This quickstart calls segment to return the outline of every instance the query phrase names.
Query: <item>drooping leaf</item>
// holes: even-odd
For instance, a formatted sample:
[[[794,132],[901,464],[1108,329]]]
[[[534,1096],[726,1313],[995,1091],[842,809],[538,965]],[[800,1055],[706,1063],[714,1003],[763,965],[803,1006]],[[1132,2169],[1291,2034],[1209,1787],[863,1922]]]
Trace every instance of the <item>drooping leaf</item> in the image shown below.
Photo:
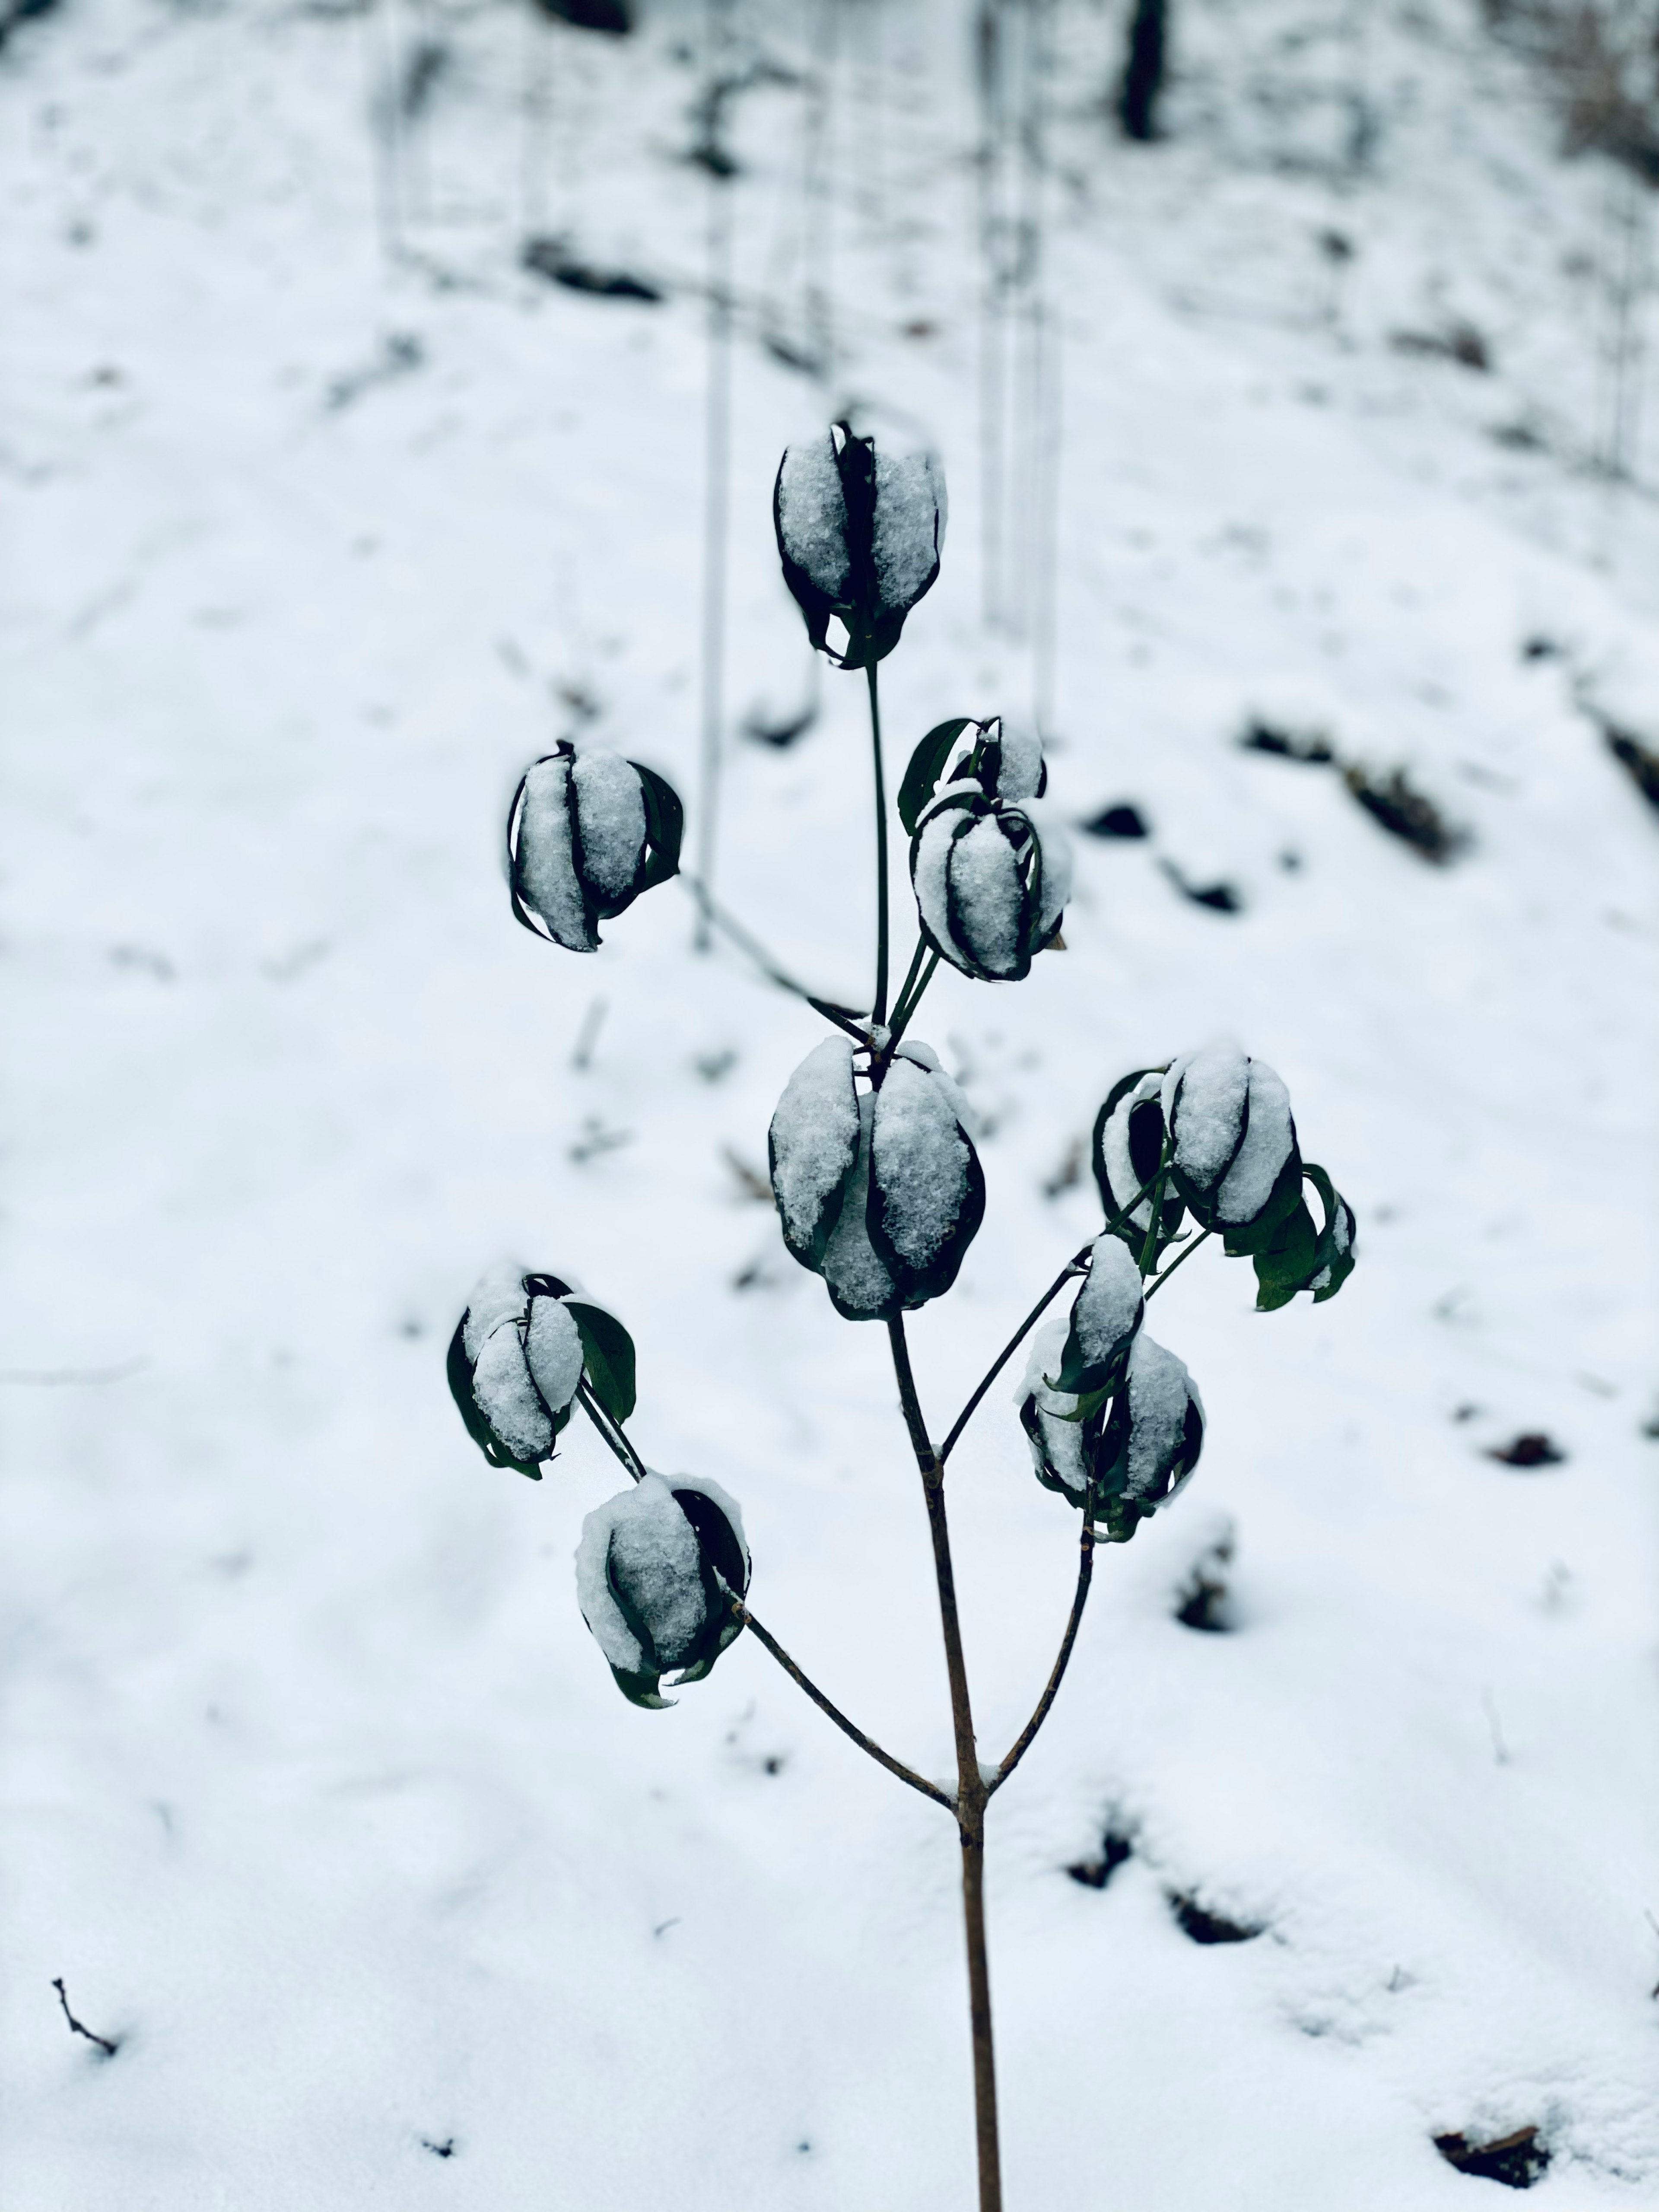
[[[633,1340],[624,1325],[609,1310],[588,1300],[571,1297],[566,1303],[581,1335],[586,1376],[601,1407],[616,1422],[623,1423],[632,1415],[635,1403],[635,1357]]]
[[[1287,1304],[1319,1269],[1318,1235],[1306,1202],[1298,1198],[1297,1203],[1281,1218],[1263,1245],[1252,1255],[1258,1282],[1257,1311],[1272,1311]]]
[[[915,836],[921,811],[933,794],[956,740],[969,724],[969,718],[959,716],[938,724],[923,737],[914,750],[901,784],[896,802],[898,815],[907,834]]]
[[[678,793],[664,777],[637,761],[630,763],[641,778],[647,827],[647,854],[642,872],[641,891],[668,879],[678,872],[684,831],[684,808]]]

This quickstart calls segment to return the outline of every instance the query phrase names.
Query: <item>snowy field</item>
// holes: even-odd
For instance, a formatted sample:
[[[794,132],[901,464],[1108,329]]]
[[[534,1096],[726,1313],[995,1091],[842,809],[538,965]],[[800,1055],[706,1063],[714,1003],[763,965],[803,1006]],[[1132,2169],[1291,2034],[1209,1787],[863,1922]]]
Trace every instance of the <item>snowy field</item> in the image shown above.
[[[1029,704],[1033,653],[982,621],[972,89],[965,13],[953,0],[848,0],[833,57],[827,198],[799,198],[805,94],[764,76],[731,106],[724,188],[690,165],[703,11],[666,3],[633,40],[528,21],[507,5],[66,0],[0,52],[6,1024],[1,2212],[956,2212],[970,2200],[970,2085],[951,1823],[860,1759],[747,1637],[666,1715],[618,1696],[577,1611],[572,1554],[620,1471],[579,1422],[539,1485],[485,1467],[461,1428],[443,1348],[481,1268],[506,1254],[580,1279],[631,1328],[641,1355],[635,1436],[649,1462],[712,1477],[741,1501],[756,1611],[873,1735],[931,1776],[952,1764],[925,1522],[883,1334],[832,1315],[763,1202],[768,1118],[821,1024],[731,951],[695,952],[690,896],[653,890],[583,959],[512,921],[501,875],[503,811],[518,775],[565,735],[638,757],[677,784],[696,836],[707,221],[729,194],[738,311],[720,895],[793,972],[866,1005],[872,955],[862,680],[828,672],[799,741],[738,732],[810,701],[813,672],[771,542],[770,477],[786,441],[849,400],[933,439],[953,491],[944,574],[885,665],[890,761],[944,715]],[[1205,1456],[1185,1495],[1127,1547],[1105,1549],[1071,1673],[990,1827],[990,1912],[1008,2201],[1014,2212],[1437,2212],[1492,2200],[1433,2147],[1538,2128],[1555,2211],[1659,2198],[1653,1236],[1659,823],[1597,718],[1659,749],[1659,538],[1651,472],[1615,494],[1586,466],[1598,405],[1605,173],[1560,160],[1537,85],[1482,30],[1474,1],[1197,0],[1182,9],[1170,137],[1125,147],[1102,112],[1121,10],[1067,2],[1055,24],[1045,434],[1059,438],[1052,791],[1075,822],[1133,803],[1152,835],[1078,839],[1065,951],[1018,987],[935,982],[918,1024],[982,1115],[986,1224],[911,1341],[934,1434],[1099,1212],[1074,1150],[1110,1083],[1219,1031],[1269,1060],[1357,1213],[1360,1264],[1335,1302],[1252,1312],[1245,1264],[1206,1251],[1158,1310],[1209,1414]],[[1045,1677],[1070,1598],[1076,1523],[1034,1480],[1000,1382],[952,1461],[952,1514],[984,1748],[1000,1754]],[[1464,847],[1434,866],[1354,803],[1338,768],[1243,749],[1252,721],[1404,771]],[[662,296],[584,297],[520,265],[530,232]],[[765,339],[828,292],[836,356],[825,380]],[[807,66],[800,23],[742,0],[734,49]],[[422,40],[443,47],[416,114],[386,131]],[[1199,1943],[1170,1896],[1260,1932]],[[1399,335],[1483,335],[1485,370]],[[1207,1574],[1224,1633],[1175,1615]],[[1532,1468],[1492,1454],[1544,1434],[1561,1456]],[[1103,1887],[1066,1872],[1130,1845]]]

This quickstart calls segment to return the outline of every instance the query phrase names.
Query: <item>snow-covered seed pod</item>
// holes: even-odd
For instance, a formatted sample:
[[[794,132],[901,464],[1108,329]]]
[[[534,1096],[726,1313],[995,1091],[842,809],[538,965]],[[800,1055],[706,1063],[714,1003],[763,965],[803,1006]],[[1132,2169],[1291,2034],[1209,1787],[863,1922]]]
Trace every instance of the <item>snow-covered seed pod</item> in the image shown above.
[[[905,617],[937,578],[948,509],[943,471],[935,455],[921,451],[888,453],[840,422],[822,437],[785,450],[773,492],[775,529],[786,583],[802,610],[811,644],[838,665],[852,670],[872,665],[897,646]],[[827,641],[830,620],[839,620],[848,635],[844,650],[836,653]]]
[[[720,1653],[742,1631],[732,1604],[746,1592],[751,1567],[739,1509],[721,1486],[704,1478],[649,1474],[586,1516],[575,1559],[579,1603],[586,1621],[625,1696],[636,1705],[658,1710],[673,1702],[658,1694],[662,1676],[673,1672],[677,1686],[705,1678]]]
[[[1112,1540],[1127,1540],[1141,1521],[1169,1503],[1183,1489],[1200,1458],[1204,1437],[1204,1411],[1198,1389],[1183,1362],[1141,1331],[1131,1346],[1124,1381],[1101,1433],[1095,1464],[1101,1518]]]
[[[585,1367],[581,1328],[568,1302],[569,1287],[552,1276],[525,1273],[515,1266],[492,1271],[476,1287],[448,1347],[447,1370],[450,1389],[469,1431],[491,1464],[511,1467],[539,1480],[539,1463],[551,1455],[555,1439],[569,1419]]]
[[[1287,1090],[1274,1070],[1229,1043],[1217,1043],[1176,1059],[1164,1073],[1159,1098],[1170,1133],[1171,1177],[1190,1211],[1203,1226],[1224,1231],[1229,1250],[1236,1255],[1251,1251],[1296,1203],[1301,1186],[1301,1164]]]
[[[1131,1346],[1144,1319],[1144,1296],[1139,1267],[1125,1244],[1115,1237],[1102,1235],[1091,1248],[1089,1269],[1073,1304],[1058,1371],[1045,1379],[1055,1390],[1086,1395],[1115,1389],[1122,1375]]]
[[[1022,1389],[1020,1413],[1039,1481],[1082,1508],[1092,1498],[1097,1520],[1110,1540],[1127,1541],[1141,1521],[1174,1498],[1189,1477],[1201,1451],[1205,1424],[1201,1400],[1183,1363],[1140,1331],[1133,1335],[1108,1404],[1103,1393],[1063,1392],[1049,1379],[1063,1356],[1067,1328],[1056,1319],[1035,1337]]]
[[[768,1141],[773,1186],[787,1246],[799,1263],[822,1276],[838,1313],[853,1320],[885,1319],[948,1291],[983,1215],[984,1186],[964,1101],[928,1046],[908,1041],[899,1047],[876,1089],[851,1042],[832,1039],[817,1047],[792,1076],[773,1118]]]
[[[978,782],[964,781],[943,787],[921,815],[911,843],[910,868],[922,933],[932,948],[963,972],[981,981],[1020,981],[1029,973],[1032,959],[1059,936],[1071,884],[1071,852],[1064,830],[1035,797],[1013,803],[987,792]]]
[[[514,914],[532,932],[575,952],[593,952],[600,943],[597,923],[621,914],[641,892],[678,872],[684,810],[672,787],[654,771],[611,753],[576,754],[569,740],[562,740],[554,753],[537,761],[521,779],[514,795],[507,828],[508,872]]]
[[[1091,1163],[1110,1233],[1120,1236],[1137,1255],[1144,1248],[1152,1224],[1152,1205],[1167,1134],[1161,1098],[1164,1069],[1135,1070],[1115,1084],[1097,1115],[1091,1139]],[[1186,1207],[1179,1191],[1166,1184],[1157,1226],[1159,1249],[1177,1232]]]

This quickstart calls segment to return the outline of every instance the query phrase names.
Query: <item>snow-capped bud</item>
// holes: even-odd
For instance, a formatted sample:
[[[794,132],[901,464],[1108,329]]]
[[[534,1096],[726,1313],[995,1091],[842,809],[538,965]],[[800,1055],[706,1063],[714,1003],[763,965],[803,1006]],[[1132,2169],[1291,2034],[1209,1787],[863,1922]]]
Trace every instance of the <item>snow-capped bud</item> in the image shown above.
[[[658,1710],[672,1703],[658,1694],[662,1675],[673,1672],[677,1686],[705,1678],[720,1653],[742,1632],[732,1604],[747,1590],[750,1565],[739,1508],[720,1486],[704,1478],[651,1474],[586,1516],[575,1559],[581,1613],[624,1695],[638,1705]]]
[[[1144,1299],[1140,1272],[1125,1244],[1115,1237],[1102,1235],[1091,1248],[1089,1271],[1073,1301],[1058,1372],[1045,1379],[1057,1390],[1086,1395],[1114,1389],[1121,1378],[1130,1346],[1144,1319]]]
[[[1020,1412],[1039,1481],[1082,1508],[1089,1503],[1109,1540],[1127,1541],[1142,1520],[1173,1498],[1189,1477],[1201,1450],[1205,1425],[1201,1401],[1185,1364],[1140,1331],[1133,1336],[1109,1407],[1104,1395],[1060,1392],[1047,1378],[1065,1344],[1065,1323],[1055,1320],[1035,1338],[1022,1389]]]
[[[1176,1059],[1165,1073],[1159,1093],[1170,1133],[1172,1181],[1202,1226],[1225,1231],[1230,1253],[1253,1251],[1296,1202],[1301,1182],[1301,1164],[1287,1090],[1275,1071],[1230,1043],[1218,1043]]]
[[[1305,1201],[1298,1197],[1263,1240],[1251,1246],[1258,1282],[1257,1310],[1272,1310],[1286,1304],[1303,1289],[1311,1291],[1314,1303],[1322,1303],[1337,1295],[1355,1266],[1356,1223],[1351,1206],[1334,1189],[1325,1170],[1310,1163],[1299,1169],[1299,1176],[1313,1184],[1321,1199],[1325,1220],[1317,1230]]]
[[[653,770],[611,753],[593,752],[577,757],[569,740],[562,740],[554,753],[536,762],[520,782],[510,810],[507,834],[508,871],[514,914],[532,932],[576,952],[593,952],[600,943],[597,923],[622,913],[641,892],[678,873],[684,811],[672,787]]]
[[[1019,981],[1029,972],[1032,958],[1058,937],[1071,884],[1072,855],[1065,831],[1038,799],[1046,785],[1046,767],[1036,737],[1006,732],[1000,718],[979,725],[959,719],[938,726],[918,744],[901,787],[897,811],[912,839],[910,866],[922,933],[933,949],[967,975],[986,981]]]
[[[1140,1521],[1172,1500],[1189,1480],[1202,1449],[1205,1424],[1201,1398],[1183,1362],[1141,1331],[1130,1348],[1124,1387],[1117,1394],[1102,1434],[1097,1468],[1100,1516],[1112,1540],[1127,1540]]]
[[[929,452],[879,453],[874,438],[860,438],[843,421],[820,437],[785,450],[773,493],[775,528],[786,582],[803,612],[811,644],[837,665],[851,670],[872,665],[896,647],[906,616],[937,579],[947,511],[943,470]],[[838,619],[847,632],[845,649],[837,653],[827,642],[830,620]]]
[[[1110,1233],[1120,1236],[1134,1253],[1140,1253],[1152,1224],[1153,1198],[1165,1150],[1166,1129],[1161,1098],[1164,1069],[1136,1070],[1115,1084],[1097,1115],[1091,1139],[1092,1164]],[[1185,1208],[1180,1192],[1171,1188],[1170,1178],[1159,1209],[1158,1246],[1167,1243],[1178,1231]]]
[[[626,1330],[617,1318],[557,1278],[508,1266],[490,1272],[477,1285],[449,1344],[447,1364],[448,1386],[468,1431],[491,1465],[512,1467],[534,1480],[568,1420],[585,1374],[599,1402],[620,1422],[632,1412],[634,1401],[634,1347]]]
[[[870,1087],[869,1054],[834,1038],[817,1047],[791,1078],[774,1116],[769,1139],[773,1184],[787,1245],[800,1263],[823,1276],[836,1310],[848,1319],[885,1319],[948,1291],[983,1214],[984,1186],[964,1101],[928,1046],[908,1041],[900,1045],[877,1088]]]
[[[821,1271],[826,1247],[838,1221],[856,1163],[860,1140],[860,1109],[854,1074],[854,1042],[848,1038],[833,1037],[818,1045],[791,1075],[773,1116],[769,1133],[770,1180],[787,1248],[802,1265]]]

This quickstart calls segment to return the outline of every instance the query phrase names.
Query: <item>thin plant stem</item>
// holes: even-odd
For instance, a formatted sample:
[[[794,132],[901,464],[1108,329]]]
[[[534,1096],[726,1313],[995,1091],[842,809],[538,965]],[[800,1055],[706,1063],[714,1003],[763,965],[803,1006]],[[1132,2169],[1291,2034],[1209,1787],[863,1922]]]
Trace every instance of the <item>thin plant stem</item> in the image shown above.
[[[1151,1205],[1148,1231],[1139,1262],[1139,1271],[1144,1279],[1154,1272],[1170,1156],[1169,1142],[1166,1136],[1161,1152]]]
[[[1047,1685],[1027,1725],[1000,1764],[988,1787],[988,1794],[994,1794],[1013,1772],[1041,1729],[1057,1695],[1074,1645],[1091,1587],[1095,1543],[1093,1487],[1091,1484],[1085,1501],[1079,1545],[1079,1575],[1073,1600],[1064,1636]]]
[[[1159,1273],[1152,1277],[1143,1295],[1149,1299],[1169,1279],[1214,1232],[1213,1229],[1206,1229]]]
[[[886,1020],[889,955],[888,840],[877,662],[870,660],[867,673],[874,774],[878,909],[878,941],[875,993],[872,1019],[878,1024]]]
[[[1071,1277],[1080,1271],[1092,1245],[1082,1247],[1042,1296],[977,1386],[946,1437],[939,1453],[940,1462],[946,1461],[974,1412],[1012,1354]],[[1101,1235],[1113,1234],[1130,1219],[1134,1209],[1158,1181],[1156,1176],[1142,1183],[1125,1206],[1105,1222]]]
[[[1090,1248],[1085,1246],[1064,1267],[1025,1317],[973,1392],[945,1438],[939,1454],[941,1462],[947,1460],[970,1419],[999,1374],[1071,1277],[1080,1272],[1080,1263]]]
[[[620,1425],[602,1408],[586,1380],[578,1384],[577,1398],[600,1437],[636,1482],[642,1480],[647,1470]]]
[[[944,1492],[945,1463],[931,1444],[916,1390],[901,1314],[888,1321],[890,1341],[903,1414],[921,1477],[932,1540],[957,1757],[958,1788],[955,1808],[963,1857],[963,1893],[974,2075],[980,2212],[1002,2212],[995,2071],[983,1893],[987,1781],[979,1765],[956,1595]]]
[[[803,1000],[826,1019],[864,1043],[867,1028],[855,1011],[816,996],[781,968],[757,939],[714,900],[701,878],[684,871],[679,879],[685,883],[708,921],[748,956],[769,981]]]
[[[919,938],[907,973],[894,1003],[890,1028],[896,1031],[907,1016],[906,1003],[915,986],[928,951],[926,939]]]
[[[863,1732],[811,1680],[790,1656],[741,1601],[733,1600],[734,1616],[748,1627],[773,1657],[805,1693],[853,1742],[901,1780],[948,1810],[956,1811],[955,1801],[946,1791],[925,1778],[886,1752]]]
[[[896,1045],[915,1014],[926,991],[939,965],[940,956],[933,951],[907,1004],[902,1000],[890,1028],[890,1051]]]

